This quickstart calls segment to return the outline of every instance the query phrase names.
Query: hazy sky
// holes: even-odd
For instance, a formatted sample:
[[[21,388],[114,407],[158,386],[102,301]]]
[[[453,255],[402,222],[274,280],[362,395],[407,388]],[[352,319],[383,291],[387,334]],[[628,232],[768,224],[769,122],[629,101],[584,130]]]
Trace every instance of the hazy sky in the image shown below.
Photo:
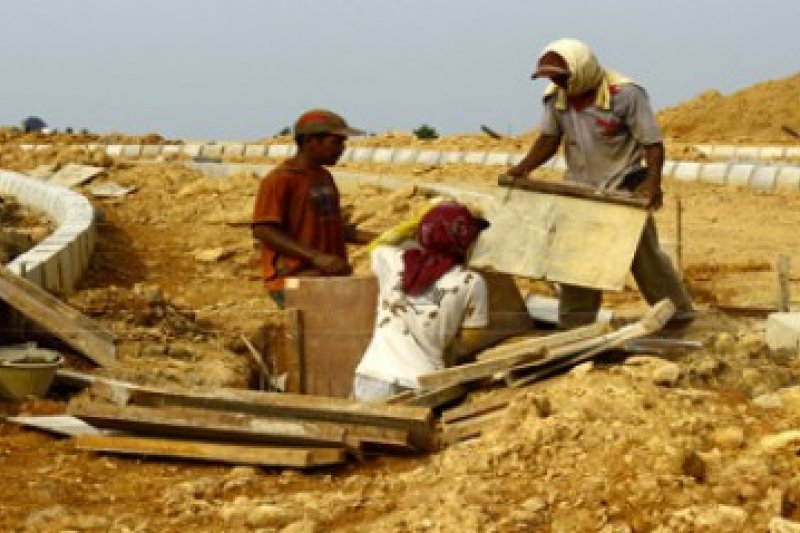
[[[39,115],[54,127],[88,128],[95,132],[158,133],[168,137],[247,140],[273,135],[308,107],[328,107],[340,112],[354,125],[376,133],[389,129],[411,130],[426,122],[444,134],[477,132],[482,123],[504,133],[518,134],[537,125],[544,82],[529,77],[541,48],[559,37],[576,37],[591,44],[602,63],[644,83],[656,109],[675,105],[713,87],[727,94],[763,80],[785,77],[800,71],[800,0],[484,0],[0,0],[0,63],[3,77],[0,92],[0,124],[18,124],[26,115]]]

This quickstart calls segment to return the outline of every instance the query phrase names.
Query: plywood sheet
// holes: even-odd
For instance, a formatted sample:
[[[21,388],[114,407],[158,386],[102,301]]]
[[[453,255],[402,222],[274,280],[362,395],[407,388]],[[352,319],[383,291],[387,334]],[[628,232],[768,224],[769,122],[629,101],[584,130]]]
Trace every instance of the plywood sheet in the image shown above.
[[[321,277],[317,278],[293,278],[286,283],[286,309],[299,309],[301,318],[304,383],[303,392],[314,395],[341,397],[349,397],[355,370],[370,340],[374,324],[377,299],[377,279],[370,277]]]
[[[518,189],[500,189],[491,201],[482,202],[485,214],[493,225],[480,236],[469,265],[519,276],[608,290],[622,290],[648,213],[641,208]]]

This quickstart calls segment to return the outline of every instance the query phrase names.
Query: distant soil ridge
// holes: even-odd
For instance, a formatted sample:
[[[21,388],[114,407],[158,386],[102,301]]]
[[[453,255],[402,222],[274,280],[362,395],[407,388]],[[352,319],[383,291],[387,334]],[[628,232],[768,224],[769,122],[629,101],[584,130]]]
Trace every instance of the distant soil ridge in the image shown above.
[[[658,119],[666,137],[678,142],[704,142],[746,144],[778,144],[795,145],[800,144],[800,139],[787,132],[787,127],[800,133],[800,72],[785,78],[760,82],[726,96],[715,90],[709,90],[677,106],[665,109],[658,113]]]

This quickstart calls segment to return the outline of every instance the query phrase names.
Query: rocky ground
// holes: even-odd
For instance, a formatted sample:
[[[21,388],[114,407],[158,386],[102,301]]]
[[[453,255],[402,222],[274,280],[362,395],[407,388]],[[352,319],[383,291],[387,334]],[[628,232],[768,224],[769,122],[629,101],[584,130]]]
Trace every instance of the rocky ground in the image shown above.
[[[656,217],[666,249],[676,250],[676,204],[683,205],[682,269],[701,314],[691,326],[664,335],[703,342],[701,350],[606,357],[525,389],[484,391],[473,394],[468,403],[509,399],[510,406],[485,435],[426,456],[369,458],[366,463],[308,472],[113,457],[78,452],[67,442],[0,421],[0,529],[7,531],[112,531],[116,532],[251,531],[402,531],[683,532],[800,531],[800,398],[798,353],[771,353],[763,343],[764,318],[721,312],[720,307],[766,307],[776,305],[776,256],[788,254],[794,266],[800,263],[796,232],[800,219],[800,193],[748,191],[697,183],[666,182],[666,204]],[[118,336],[121,365],[105,374],[152,385],[247,386],[251,372],[240,340],[264,322],[273,308],[262,292],[255,249],[247,225],[259,176],[243,174],[223,180],[207,179],[174,161],[158,164],[129,162],[65,147],[29,155],[8,142],[0,148],[2,167],[26,171],[42,165],[75,161],[103,166],[108,170],[95,181],[137,187],[135,192],[119,200],[92,200],[102,215],[95,257],[78,291],[63,298]],[[341,170],[389,176],[409,182],[391,194],[366,186],[342,199],[348,212],[367,227],[388,227],[428,200],[414,184],[422,181],[493,187],[499,169],[471,165],[403,166],[346,163]],[[3,413],[63,413],[66,392],[55,390],[47,399],[0,406]],[[605,306],[634,314],[645,308],[633,287],[605,296]],[[3,223],[40,236],[45,222],[31,213]],[[518,280],[524,293],[553,294],[550,285]],[[409,138],[395,134],[366,142],[402,145]],[[368,272],[363,250],[351,249],[358,272]],[[466,148],[489,141],[473,135],[460,140]],[[69,357],[69,366],[88,368],[78,357]],[[797,276],[791,282],[795,295],[800,289]],[[457,147],[458,138],[438,142]]]

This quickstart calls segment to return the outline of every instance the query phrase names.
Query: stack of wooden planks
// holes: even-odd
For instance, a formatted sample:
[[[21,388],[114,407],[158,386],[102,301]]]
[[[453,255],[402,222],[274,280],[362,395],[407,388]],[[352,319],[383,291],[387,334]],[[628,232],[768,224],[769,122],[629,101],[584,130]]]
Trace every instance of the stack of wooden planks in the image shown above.
[[[72,419],[61,417],[60,424],[70,430],[49,429],[72,436],[79,450],[212,461],[239,464],[304,468],[341,464],[352,458],[360,459],[366,453],[385,452],[416,453],[429,451],[435,446],[433,410],[425,407],[358,402],[346,399],[284,393],[272,393],[234,389],[203,391],[163,389],[96,377],[60,369],[57,379],[63,383],[88,387],[87,393],[72,400],[67,409]],[[35,417],[16,421],[36,427]]]

